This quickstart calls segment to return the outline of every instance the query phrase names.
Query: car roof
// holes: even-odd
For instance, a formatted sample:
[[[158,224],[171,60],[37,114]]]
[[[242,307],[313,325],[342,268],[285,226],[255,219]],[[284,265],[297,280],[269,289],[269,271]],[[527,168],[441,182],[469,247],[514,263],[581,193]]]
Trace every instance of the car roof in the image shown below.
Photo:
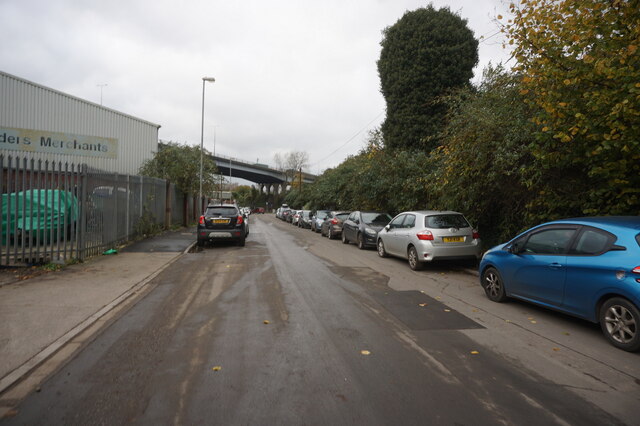
[[[559,223],[557,224],[568,223],[601,227],[604,229],[610,228],[611,229],[631,229],[640,230],[640,216],[602,216],[600,217],[583,217],[562,219],[551,222],[548,224]]]
[[[414,211],[409,211],[401,212],[400,214],[414,213],[423,215],[428,216],[432,215],[445,214],[451,214],[462,215],[462,213],[454,211],[444,210],[445,211],[433,210],[418,210]]]
[[[206,206],[208,207],[206,208],[215,208],[219,207],[228,208],[239,208],[235,205],[231,204],[210,204]]]

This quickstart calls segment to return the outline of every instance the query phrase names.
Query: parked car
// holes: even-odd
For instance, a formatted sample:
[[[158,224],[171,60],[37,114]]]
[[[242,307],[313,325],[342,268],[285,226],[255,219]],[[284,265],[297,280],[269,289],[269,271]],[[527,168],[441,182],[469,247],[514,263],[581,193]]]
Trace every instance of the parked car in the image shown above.
[[[244,246],[249,231],[247,218],[242,213],[239,208],[234,205],[209,205],[204,214],[200,217],[197,229],[197,245],[203,247],[207,242],[212,243],[215,241],[234,241],[240,246]]]
[[[486,252],[480,264],[481,284],[490,300],[500,302],[515,298],[581,318],[599,324],[605,336],[615,347],[628,351],[640,351],[640,225],[640,216],[630,217],[598,217],[567,219],[546,223],[530,229],[506,243],[493,248]]]
[[[290,209],[288,205],[289,204],[282,204],[280,208],[279,207],[280,213],[280,214],[279,218],[286,221],[286,217],[285,212],[289,211]]]
[[[299,221],[302,210],[294,210],[292,213],[292,215],[290,223],[293,225],[297,225]]]
[[[282,215],[281,219],[287,222],[290,222],[290,218],[293,212],[294,211],[288,208],[286,208],[282,211]]]
[[[300,212],[300,216],[297,223],[299,227],[304,229],[306,228],[310,228],[311,226],[311,214],[310,210],[303,210]]]
[[[381,212],[364,211],[353,211],[343,223],[342,234],[342,243],[347,244],[350,242],[355,242],[360,250],[368,247],[376,247],[378,232],[384,228],[391,220],[392,218],[389,214]]]
[[[318,211],[314,212],[312,216],[311,227],[310,229],[315,232],[320,232],[322,224],[327,216],[327,215],[331,214],[329,210],[316,210]]]
[[[330,239],[334,239],[339,237],[342,232],[342,226],[345,219],[349,216],[350,212],[348,211],[332,211],[325,219],[321,227],[321,235],[326,236]]]
[[[417,270],[422,269],[425,263],[440,260],[476,260],[480,258],[481,246],[478,232],[473,229],[465,217],[460,213],[452,211],[410,211],[401,213],[391,220],[389,224],[378,233],[377,244],[378,253],[380,257],[394,256],[407,259],[411,270]]]

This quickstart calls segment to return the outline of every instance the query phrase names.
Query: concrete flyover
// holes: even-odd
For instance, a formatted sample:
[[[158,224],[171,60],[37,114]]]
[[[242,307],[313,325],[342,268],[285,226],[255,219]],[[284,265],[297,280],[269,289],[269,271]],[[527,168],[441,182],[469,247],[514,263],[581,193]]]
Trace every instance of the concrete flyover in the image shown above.
[[[253,182],[259,185],[261,192],[266,189],[267,195],[275,192],[279,193],[285,190],[286,186],[292,184],[287,179],[284,171],[271,168],[266,165],[246,162],[238,159],[217,155],[210,155],[218,167],[219,173],[225,176],[240,178]],[[303,172],[302,177],[303,184],[309,184],[315,182],[318,176]],[[289,176],[292,176],[290,171]]]

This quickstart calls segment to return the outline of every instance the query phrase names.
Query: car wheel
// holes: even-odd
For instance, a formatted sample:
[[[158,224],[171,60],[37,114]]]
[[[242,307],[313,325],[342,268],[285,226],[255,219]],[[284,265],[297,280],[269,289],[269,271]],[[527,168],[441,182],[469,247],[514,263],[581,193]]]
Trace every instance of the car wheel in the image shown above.
[[[246,242],[246,238],[244,237],[242,238],[237,241],[237,245],[243,247],[245,246]]]
[[[365,248],[363,235],[361,233],[357,235],[357,246],[360,250],[364,250]]]
[[[489,267],[483,272],[482,277],[482,286],[486,294],[489,299],[495,302],[503,302],[507,300],[507,297],[503,281],[498,271],[494,267]]]
[[[602,306],[600,310],[599,317],[602,330],[607,339],[616,347],[623,350],[633,352],[640,350],[640,334],[638,330],[640,323],[640,312],[637,307],[626,299],[618,297],[614,297],[606,301]]]
[[[412,245],[408,250],[408,262],[411,269],[415,271],[420,270],[424,267],[423,263],[418,260],[418,255],[417,250]]]
[[[204,247],[205,243],[205,241],[200,239],[198,239],[197,242],[197,246],[200,247]]]
[[[346,237],[344,230],[343,231],[341,236],[341,240],[343,244],[349,244],[349,242]]]
[[[380,238],[377,243],[377,247],[378,255],[383,258],[389,257],[385,249],[383,241]]]

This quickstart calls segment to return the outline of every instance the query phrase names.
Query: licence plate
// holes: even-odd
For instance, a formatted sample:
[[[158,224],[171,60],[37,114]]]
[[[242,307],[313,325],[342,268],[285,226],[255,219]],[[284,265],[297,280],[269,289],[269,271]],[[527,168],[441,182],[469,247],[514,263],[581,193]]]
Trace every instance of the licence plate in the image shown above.
[[[230,236],[230,234],[225,232],[210,232],[209,235],[210,238],[229,238]]]
[[[230,220],[228,219],[213,219],[212,222],[216,224],[228,224]]]
[[[447,243],[460,242],[464,242],[464,237],[460,236],[455,236],[457,237],[443,237],[443,242]]]

